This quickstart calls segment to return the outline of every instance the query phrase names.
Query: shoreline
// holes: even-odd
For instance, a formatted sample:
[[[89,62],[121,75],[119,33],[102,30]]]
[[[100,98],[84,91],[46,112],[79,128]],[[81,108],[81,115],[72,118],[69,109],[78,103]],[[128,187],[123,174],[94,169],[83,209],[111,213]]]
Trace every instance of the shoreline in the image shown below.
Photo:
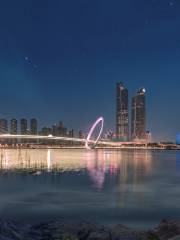
[[[62,147],[62,146],[29,146],[22,146],[14,147],[9,146],[5,147],[0,147],[0,150],[8,149],[11,150],[19,150],[23,149],[38,150],[53,149],[57,149],[61,150],[65,149],[70,150],[85,150],[89,151],[84,146],[80,147],[75,146],[77,147],[66,146]],[[180,151],[180,147],[176,148],[167,148],[149,147],[97,147],[93,149],[90,150],[93,150],[127,150],[155,150],[168,151],[166,150]]]
[[[176,240],[180,239],[180,221],[170,220],[162,220],[157,227],[147,230],[137,230],[126,226],[121,224],[117,224],[112,226],[107,226],[89,222],[77,222],[67,223],[60,221],[49,221],[36,224],[26,224],[22,222],[18,222],[9,220],[0,219],[0,239],[7,240],[18,240],[22,239],[31,240],[29,239],[37,240],[41,240],[45,239],[50,240]]]

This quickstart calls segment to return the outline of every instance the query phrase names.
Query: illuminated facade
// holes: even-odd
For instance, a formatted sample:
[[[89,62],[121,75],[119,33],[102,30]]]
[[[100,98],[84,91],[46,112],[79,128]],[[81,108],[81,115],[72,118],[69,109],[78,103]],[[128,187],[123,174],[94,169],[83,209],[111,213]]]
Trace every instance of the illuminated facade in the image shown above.
[[[116,88],[116,138],[120,140],[121,141],[127,141],[129,137],[129,130],[128,123],[129,119],[128,112],[128,90],[124,86],[122,83],[117,83]]]
[[[132,98],[132,102],[131,122],[131,136],[132,140],[141,140],[146,139],[146,90],[143,88],[142,88],[138,90],[137,95]]]

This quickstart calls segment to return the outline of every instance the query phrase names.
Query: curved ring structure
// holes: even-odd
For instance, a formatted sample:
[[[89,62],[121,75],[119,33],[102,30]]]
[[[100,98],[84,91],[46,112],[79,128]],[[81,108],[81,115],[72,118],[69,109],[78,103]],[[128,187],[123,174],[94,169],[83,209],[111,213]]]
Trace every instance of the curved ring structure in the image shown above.
[[[89,146],[89,142],[93,132],[94,132],[95,129],[98,124],[101,123],[101,127],[97,138],[94,142],[93,148],[94,147],[96,146],[98,142],[100,137],[101,137],[102,131],[103,131],[104,119],[103,117],[99,117],[95,122],[91,128],[88,134],[85,144],[86,149],[93,149]]]

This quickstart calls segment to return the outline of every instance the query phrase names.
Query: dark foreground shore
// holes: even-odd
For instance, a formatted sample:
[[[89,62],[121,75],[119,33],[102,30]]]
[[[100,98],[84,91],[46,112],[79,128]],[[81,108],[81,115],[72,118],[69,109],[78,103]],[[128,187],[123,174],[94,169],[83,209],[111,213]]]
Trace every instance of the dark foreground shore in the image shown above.
[[[137,231],[124,226],[120,224],[111,227],[107,227],[100,225],[86,222],[78,223],[66,224],[61,222],[55,221],[33,225],[31,225],[9,221],[0,220],[0,240],[180,240],[180,221],[168,221],[164,220],[155,228],[151,230],[147,231]]]

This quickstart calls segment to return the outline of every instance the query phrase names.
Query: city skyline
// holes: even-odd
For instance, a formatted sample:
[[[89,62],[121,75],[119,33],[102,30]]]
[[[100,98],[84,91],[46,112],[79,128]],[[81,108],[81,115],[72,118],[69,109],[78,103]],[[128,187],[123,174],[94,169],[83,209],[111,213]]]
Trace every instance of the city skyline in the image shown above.
[[[115,126],[111,126],[111,129],[105,129],[103,133],[105,139],[109,139],[122,142],[141,141],[149,139],[148,141],[155,142],[150,131],[147,128],[147,117],[146,97],[147,93],[145,88],[139,88],[134,96],[129,96],[128,89],[123,82],[116,82],[116,104],[115,102],[116,109],[116,119]],[[36,118],[27,119],[22,117],[19,121],[15,118],[11,118],[8,123],[8,119],[0,118],[0,134],[4,134],[9,133],[15,135],[19,133],[23,135],[42,135],[46,136],[50,135],[55,136],[69,136],[73,138],[75,131],[77,136],[81,139],[84,134],[84,138],[87,134],[86,129],[82,130],[74,129],[69,130],[64,126],[62,121],[57,122],[50,126],[42,126]]]
[[[147,117],[148,129],[152,134],[154,140],[174,141],[176,133],[180,131],[180,124],[179,93],[180,83],[179,79],[180,73],[179,67],[180,47],[179,40],[180,12],[180,1],[157,0],[145,1],[139,0],[115,1],[74,1],[70,0],[38,1],[33,0],[28,2],[21,0],[15,3],[8,0],[1,3],[0,14],[1,37],[0,48],[1,53],[0,60],[0,75],[2,91],[0,97],[0,118],[10,119],[14,116],[19,119],[26,115],[28,119],[36,116],[44,127],[54,123],[58,119],[62,119],[70,129],[87,129],[93,120],[102,115],[105,119],[105,128],[110,128],[115,125],[116,117],[114,104],[116,97],[114,86],[117,82],[123,81],[128,87],[129,93],[132,97],[138,88],[145,87],[148,93],[147,107],[148,111]]]
[[[128,89],[121,81],[116,84],[116,121],[115,126],[112,126],[111,129],[105,129],[104,133],[104,138],[110,139],[123,142],[145,140],[146,138],[146,100],[145,98],[146,92],[145,88],[140,89],[137,91],[137,95],[133,96],[131,102],[131,106],[129,106],[129,98]],[[55,136],[69,136],[74,137],[74,132],[76,131],[81,139],[84,131],[81,130],[73,129],[69,130],[65,127],[62,121],[57,122],[51,126],[41,126],[36,118],[27,119],[22,117],[19,121],[15,118],[9,120],[0,118],[0,134],[4,134],[9,133],[13,135],[21,134],[24,135],[42,135],[46,136],[50,135]],[[84,137],[88,133],[84,132]],[[131,116],[131,124],[129,119]],[[104,124],[104,118],[103,120],[103,126]]]

